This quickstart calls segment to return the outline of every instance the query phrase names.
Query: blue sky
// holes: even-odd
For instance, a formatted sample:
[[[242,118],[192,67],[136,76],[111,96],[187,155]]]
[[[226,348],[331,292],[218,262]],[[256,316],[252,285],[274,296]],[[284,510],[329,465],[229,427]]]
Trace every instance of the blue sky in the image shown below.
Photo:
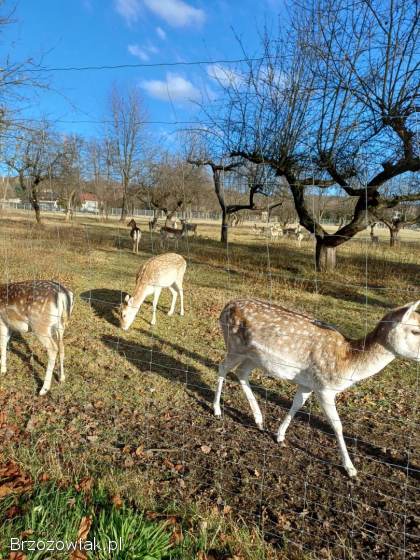
[[[241,58],[242,54],[232,29],[242,38],[250,54],[258,55],[258,30],[262,30],[265,24],[285,23],[287,18],[283,0],[231,0],[85,0],[19,0],[13,17],[17,22],[8,28],[2,41],[14,61],[32,57],[48,67],[83,66],[218,60]],[[27,116],[38,116],[42,114],[59,121],[102,120],[106,114],[106,102],[112,82],[117,82],[121,87],[136,86],[141,91],[150,121],[186,121],[196,118],[198,108],[190,101],[201,99],[203,91],[213,98],[217,97],[217,82],[213,77],[228,69],[226,65],[212,66],[204,64],[199,66],[181,66],[94,71],[50,72],[49,77],[52,90],[39,92],[36,102],[26,109]],[[96,135],[99,125],[92,123],[57,122],[57,128],[67,132],[79,132],[88,136]],[[150,130],[167,138],[179,127],[175,125],[153,124]],[[14,4],[7,1],[6,8]]]

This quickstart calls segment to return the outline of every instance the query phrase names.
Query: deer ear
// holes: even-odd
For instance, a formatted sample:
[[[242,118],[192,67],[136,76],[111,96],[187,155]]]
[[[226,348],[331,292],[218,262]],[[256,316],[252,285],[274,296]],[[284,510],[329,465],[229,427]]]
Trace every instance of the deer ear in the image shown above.
[[[420,304],[420,300],[418,300],[418,301],[407,304],[407,306],[405,306],[406,310],[401,321],[403,323],[407,322],[409,318],[409,317],[417,308]]]

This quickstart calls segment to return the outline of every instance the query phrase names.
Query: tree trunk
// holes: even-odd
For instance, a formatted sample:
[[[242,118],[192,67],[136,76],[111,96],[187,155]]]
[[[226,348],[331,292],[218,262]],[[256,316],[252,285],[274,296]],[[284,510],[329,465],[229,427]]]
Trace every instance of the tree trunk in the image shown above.
[[[394,227],[390,227],[392,228],[389,228],[390,234],[390,247],[394,247],[398,245],[399,243],[398,234],[399,236],[399,229]]]
[[[228,228],[229,230],[228,221],[228,216],[225,210],[226,209],[222,209],[222,218],[221,233],[221,237],[220,241],[223,243],[227,243],[228,241]]]
[[[40,206],[39,205],[37,191],[37,183],[34,183],[31,188],[30,197],[30,202],[34,210],[37,223],[40,224],[42,223],[41,216]]]
[[[336,247],[334,246],[332,247],[325,244],[324,240],[318,238],[316,242],[316,265],[317,271],[324,272],[334,270],[336,267]]]
[[[73,219],[73,209],[76,191],[72,191],[69,196],[68,198],[66,212],[65,216],[65,220],[66,222],[72,219]]]
[[[120,219],[121,222],[125,220],[127,215],[127,208],[126,193],[124,189],[122,200],[121,212]]]

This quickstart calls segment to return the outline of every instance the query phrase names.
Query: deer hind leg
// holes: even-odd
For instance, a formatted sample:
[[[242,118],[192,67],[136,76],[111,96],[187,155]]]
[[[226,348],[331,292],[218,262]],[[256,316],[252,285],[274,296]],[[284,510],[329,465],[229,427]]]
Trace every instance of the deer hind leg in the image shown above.
[[[6,361],[7,353],[7,347],[10,337],[9,328],[8,330],[7,326],[2,324],[1,326],[0,324],[0,334],[1,356],[1,373],[6,373],[7,369]]]
[[[37,338],[43,345],[46,349],[48,354],[48,363],[47,367],[43,386],[39,394],[42,396],[46,394],[50,390],[53,372],[55,364],[58,351],[58,348],[50,332],[47,334],[42,334],[36,333]]]
[[[161,292],[162,288],[158,287],[156,287],[154,291],[153,308],[153,312],[151,324],[154,325],[156,324],[156,310],[158,302]]]
[[[57,332],[58,343],[59,353],[60,364],[59,381],[60,383],[64,383],[65,379],[64,366],[64,341],[63,343],[64,327],[60,326]]]
[[[333,391],[327,390],[317,393],[317,396],[322,408],[334,430],[339,446],[342,457],[344,467],[350,477],[354,477],[358,474],[352,462],[348,453],[343,434],[342,424],[336,409],[335,399],[336,393]]]
[[[235,354],[231,354],[228,352],[223,361],[219,365],[219,375],[213,404],[213,408],[215,416],[220,417],[221,413],[220,400],[223,386],[227,373],[234,368],[240,364],[244,359],[241,355]]]
[[[174,312],[177,298],[178,294],[177,290],[172,286],[169,286],[169,289],[172,295],[172,301],[170,309],[168,313],[168,316],[172,316]]]
[[[291,422],[295,415],[298,411],[304,404],[311,394],[312,390],[304,386],[299,386],[296,393],[291,407],[285,418],[279,428],[277,434],[277,442],[281,443],[284,441],[286,432]]]
[[[252,411],[256,425],[261,430],[263,430],[263,419],[261,411],[257,401],[253,393],[249,383],[249,376],[252,371],[255,367],[254,363],[248,359],[241,363],[236,371],[236,374],[238,378],[243,391],[248,401]]]

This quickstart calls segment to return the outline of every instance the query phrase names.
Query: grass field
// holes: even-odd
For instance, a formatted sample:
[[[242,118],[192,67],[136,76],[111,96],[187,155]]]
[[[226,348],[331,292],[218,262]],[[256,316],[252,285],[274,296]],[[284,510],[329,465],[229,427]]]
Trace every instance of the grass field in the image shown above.
[[[290,427],[286,448],[280,448],[272,437],[291,402],[294,386],[264,378],[255,371],[252,381],[265,418],[265,433],[255,429],[248,405],[235,379],[230,376],[224,389],[224,420],[214,419],[211,407],[218,363],[225,352],[218,324],[219,313],[228,300],[242,294],[271,300],[305,311],[336,325],[347,335],[361,337],[391,308],[420,298],[420,233],[402,231],[400,248],[390,250],[384,235],[379,246],[371,246],[366,232],[339,249],[337,271],[320,276],[315,273],[312,242],[304,242],[300,248],[291,239],[270,243],[255,237],[248,226],[232,229],[228,247],[218,243],[219,225],[199,224],[199,237],[182,242],[177,250],[188,262],[184,284],[186,317],[166,317],[171,295],[163,291],[155,327],[150,327],[151,303],[146,302],[128,333],[118,328],[115,310],[123,294],[133,290],[136,271],[144,260],[160,250],[156,237],[143,233],[140,255],[132,255],[127,227],[116,222],[101,223],[88,217],[67,225],[60,217],[48,217],[43,228],[34,227],[31,215],[7,214],[0,218],[1,282],[39,278],[59,280],[76,293],[76,305],[65,335],[67,380],[63,387],[54,381],[49,396],[37,396],[46,365],[46,353],[32,337],[11,339],[7,374],[0,379],[0,443],[2,447],[0,483],[2,525],[0,536],[0,558],[8,558],[9,538],[28,530],[45,532],[45,524],[37,524],[33,512],[50,508],[49,494],[57,496],[48,515],[64,524],[46,523],[54,534],[76,535],[80,518],[93,515],[92,535],[99,528],[101,511],[108,511],[111,520],[106,531],[114,531],[132,519],[147,532],[157,530],[163,543],[149,558],[213,559],[404,558],[416,557],[419,530],[418,365],[397,359],[382,373],[339,396],[338,406],[349,450],[359,472],[358,481],[349,481],[342,469],[335,438],[314,400],[309,402]],[[1,490],[10,481],[11,463],[23,473],[13,480],[28,480],[14,492]],[[113,558],[146,558],[128,550]]]

